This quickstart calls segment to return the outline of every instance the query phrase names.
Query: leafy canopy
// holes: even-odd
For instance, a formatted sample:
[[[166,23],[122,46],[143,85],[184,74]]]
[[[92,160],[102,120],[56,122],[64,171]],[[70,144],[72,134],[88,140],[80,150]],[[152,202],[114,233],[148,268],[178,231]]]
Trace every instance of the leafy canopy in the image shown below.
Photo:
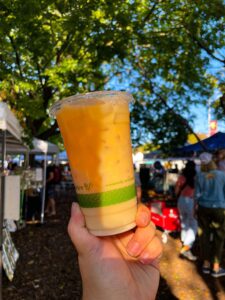
[[[45,139],[52,138],[58,133],[56,123],[48,117],[48,109],[55,101],[69,95],[108,88],[128,90],[134,94],[136,101],[132,107],[132,133],[134,145],[151,138],[152,142],[161,146],[162,151],[170,152],[176,146],[185,142],[187,135],[191,128],[188,121],[193,117],[191,110],[196,103],[204,103],[213,92],[214,88],[222,89],[224,84],[221,69],[224,65],[224,2],[219,0],[209,1],[173,0],[157,1],[135,0],[116,1],[98,0],[55,0],[28,1],[18,0],[0,0],[0,99],[8,102],[19,118],[26,132],[30,135]],[[218,72],[210,72],[210,66],[216,61],[218,65]]]

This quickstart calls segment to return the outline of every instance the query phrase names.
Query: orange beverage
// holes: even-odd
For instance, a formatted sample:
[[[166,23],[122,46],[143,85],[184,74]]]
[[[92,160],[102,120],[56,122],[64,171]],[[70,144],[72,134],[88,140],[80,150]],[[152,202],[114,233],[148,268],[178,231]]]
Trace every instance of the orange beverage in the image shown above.
[[[64,99],[56,103],[51,109],[51,114],[56,117],[68,156],[70,166],[79,204],[85,217],[87,229],[95,235],[102,236],[115,234],[123,232],[135,227],[136,205],[136,198],[130,134],[129,103],[132,99],[131,95],[125,92],[111,91],[106,91],[102,92],[96,92],[73,96]]]

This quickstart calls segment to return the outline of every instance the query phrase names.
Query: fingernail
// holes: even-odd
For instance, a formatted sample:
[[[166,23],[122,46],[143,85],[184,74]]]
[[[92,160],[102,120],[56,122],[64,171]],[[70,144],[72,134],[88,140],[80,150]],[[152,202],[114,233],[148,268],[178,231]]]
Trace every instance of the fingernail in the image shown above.
[[[134,243],[129,243],[127,247],[127,251],[129,255],[133,256],[137,256],[139,254],[140,250],[140,244],[137,242],[132,242]]]
[[[72,203],[71,214],[72,214],[76,213],[78,208],[78,203],[74,202]]]
[[[147,265],[145,264],[150,264],[152,261],[152,259],[150,258],[148,253],[144,253],[139,259],[139,260],[141,263]]]
[[[149,223],[150,217],[148,213],[144,212],[142,212],[141,215],[141,217],[140,217],[143,223],[143,224],[147,225]]]

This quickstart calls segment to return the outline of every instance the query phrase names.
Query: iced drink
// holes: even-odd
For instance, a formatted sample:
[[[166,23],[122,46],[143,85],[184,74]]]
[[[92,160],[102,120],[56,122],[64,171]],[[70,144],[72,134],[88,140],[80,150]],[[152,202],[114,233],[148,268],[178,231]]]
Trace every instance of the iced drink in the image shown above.
[[[131,95],[125,92],[111,91],[96,92],[73,96],[62,100],[56,103],[51,110],[51,114],[56,117],[64,142],[67,153],[76,190],[78,201],[85,216],[86,224],[89,230],[94,234],[98,236],[103,236],[115,234],[123,232],[135,227],[136,201],[130,134],[129,103],[132,99]]]

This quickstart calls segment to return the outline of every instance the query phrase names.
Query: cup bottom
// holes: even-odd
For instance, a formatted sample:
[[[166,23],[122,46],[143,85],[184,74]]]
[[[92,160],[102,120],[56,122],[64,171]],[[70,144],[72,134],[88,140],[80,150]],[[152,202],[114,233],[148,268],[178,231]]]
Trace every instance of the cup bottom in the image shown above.
[[[96,236],[108,236],[117,234],[125,232],[135,227],[136,227],[136,223],[135,222],[131,222],[133,223],[127,224],[127,225],[112,229],[108,230],[89,230],[90,232],[91,233]]]

